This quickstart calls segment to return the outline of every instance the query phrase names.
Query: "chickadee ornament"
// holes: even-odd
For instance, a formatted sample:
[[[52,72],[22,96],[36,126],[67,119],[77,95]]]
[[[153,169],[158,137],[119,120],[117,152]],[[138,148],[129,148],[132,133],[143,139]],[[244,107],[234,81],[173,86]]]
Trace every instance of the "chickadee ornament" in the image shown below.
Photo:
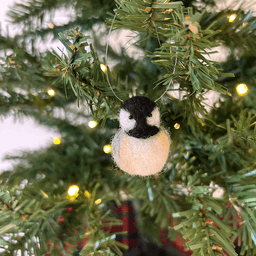
[[[143,96],[135,96],[125,101],[121,106],[119,117],[119,120],[121,128],[115,135],[112,141],[112,155],[117,165],[124,171],[132,175],[137,175],[144,176],[156,174],[162,170],[168,158],[170,145],[170,138],[168,133],[160,124],[160,113],[158,108],[155,103],[148,98]]]

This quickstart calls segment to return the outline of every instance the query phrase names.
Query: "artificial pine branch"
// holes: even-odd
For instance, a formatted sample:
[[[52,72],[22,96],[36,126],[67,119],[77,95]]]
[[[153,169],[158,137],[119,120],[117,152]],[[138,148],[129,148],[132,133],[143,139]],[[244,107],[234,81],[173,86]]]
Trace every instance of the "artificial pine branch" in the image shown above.
[[[55,0],[56,1],[42,0],[30,0],[25,3],[20,3],[14,4],[12,10],[8,11],[8,15],[12,23],[20,26],[23,30],[22,35],[17,35],[16,37],[21,40],[29,39],[39,37],[45,41],[47,40],[47,36],[54,35],[55,38],[59,33],[78,26],[87,31],[92,29],[93,25],[98,24],[103,24],[107,16],[107,12],[111,11],[114,7],[114,2],[110,0],[99,0],[91,2],[90,1],[86,1],[81,4],[79,0],[71,1],[67,0],[63,1]],[[52,23],[50,23],[57,12],[61,8],[69,8],[70,10],[75,12],[76,20],[71,21],[67,24],[58,26]],[[50,21],[46,14],[44,13],[50,13]],[[45,24],[48,21],[48,26],[46,29]]]
[[[57,126],[63,135],[63,143],[57,147],[55,145],[35,153],[29,153],[12,158],[23,161],[11,171],[1,174],[1,188],[6,183],[13,196],[7,203],[1,199],[1,215],[6,222],[1,222],[0,230],[7,233],[16,225],[32,228],[30,233],[27,229],[28,240],[17,239],[17,244],[12,244],[1,237],[1,244],[8,245],[7,253],[14,254],[20,247],[25,252],[33,250],[39,255],[38,245],[29,236],[38,235],[42,238],[41,248],[45,253],[50,248],[54,254],[59,255],[58,248],[65,252],[65,243],[57,242],[47,244],[49,232],[53,240],[60,237],[57,221],[63,194],[71,183],[77,182],[82,191],[93,191],[95,184],[100,183],[98,191],[90,202],[83,192],[75,203],[79,208],[78,217],[90,216],[88,234],[84,231],[81,222],[81,235],[90,236],[91,241],[84,246],[84,254],[90,253],[111,255],[120,253],[112,237],[101,232],[101,219],[104,214],[100,210],[100,206],[95,207],[95,200],[102,197],[104,205],[109,199],[103,185],[108,183],[115,197],[122,191],[141,200],[141,215],[145,222],[141,226],[141,230],[155,235],[162,226],[171,230],[174,222],[169,220],[170,213],[177,217],[184,216],[182,220],[178,218],[176,229],[181,229],[188,248],[194,249],[194,255],[215,255],[219,252],[224,256],[224,249],[234,256],[233,242],[238,238],[238,245],[242,246],[241,255],[255,256],[255,172],[255,120],[250,113],[256,113],[253,95],[254,67],[241,67],[237,60],[241,56],[235,54],[235,49],[247,50],[254,54],[254,46],[255,18],[249,13],[237,12],[238,17],[235,23],[228,23],[225,10],[218,15],[193,13],[192,8],[183,7],[180,2],[170,3],[134,0],[136,1],[117,1],[119,9],[114,10],[117,14],[113,29],[128,28],[140,32],[138,45],[143,49],[143,44],[159,43],[152,46],[150,56],[160,72],[154,77],[165,88],[171,78],[180,84],[177,91],[184,93],[180,98],[170,97],[163,97],[160,106],[163,116],[162,121],[171,131],[173,140],[170,158],[162,174],[146,180],[122,174],[117,170],[113,170],[110,157],[102,153],[102,148],[110,139],[117,125],[111,126],[105,125],[106,132],[98,130],[89,131],[83,125],[77,126],[67,121],[52,117],[55,107],[62,106],[66,113],[68,103],[74,102],[76,96],[83,103],[81,95],[86,99],[92,113],[98,119],[108,122],[108,118],[115,118],[115,113],[120,104],[111,93],[107,83],[105,74],[100,70],[100,59],[97,52],[91,46],[89,55],[86,51],[84,41],[76,41],[79,35],[83,38],[84,29],[89,29],[97,22],[102,23],[110,6],[100,7],[104,1],[93,1],[88,9],[88,2],[73,1],[76,5],[76,11],[79,17],[62,28],[55,26],[54,31],[60,31],[76,24],[86,22],[81,31],[71,30],[69,39],[63,35],[61,39],[70,54],[48,54],[42,62],[21,47],[16,47],[18,42],[1,37],[1,43],[7,49],[12,49],[15,54],[3,59],[3,91],[11,94],[9,98],[1,90],[0,105],[6,107],[0,110],[3,116],[20,105],[18,112],[33,116],[49,127]],[[221,43],[217,39],[225,40],[225,46],[231,46],[234,66],[224,67],[223,74],[220,67],[204,56]],[[31,23],[30,17],[40,16],[43,10],[55,10],[58,1],[51,1],[51,8],[41,5],[49,1],[29,1],[31,6],[24,7],[27,12],[12,13],[17,22]],[[251,96],[237,100],[233,88],[238,80],[226,74],[232,69],[241,78],[251,82]],[[114,90],[125,98],[132,89],[117,72],[108,72]],[[208,113],[203,102],[206,91],[211,90],[226,93],[227,88],[230,95],[223,96]],[[46,85],[51,84],[57,76],[58,81],[54,84],[62,96],[51,99],[41,92],[36,95],[29,92],[29,88],[43,89]],[[152,86],[145,86],[147,74],[145,71],[143,89],[141,84],[136,85],[138,93],[148,93],[155,96]],[[51,29],[41,29],[40,22],[32,28],[40,29],[41,33],[35,30],[31,32],[27,31],[22,35],[46,35]],[[18,185],[26,179],[30,184],[23,190],[19,189],[22,199],[12,191]],[[13,216],[7,206],[15,208],[13,204],[20,208],[19,216]],[[38,229],[37,223],[43,224],[49,216],[52,225]],[[43,115],[37,116],[37,110],[47,107],[48,115]],[[16,86],[28,90],[24,96],[14,90]],[[49,205],[42,211],[41,205],[49,200],[45,195],[51,195]],[[143,69],[133,69],[137,76],[141,75]],[[71,100],[65,102],[65,87]],[[217,190],[224,192],[217,198],[213,196]],[[241,58],[242,62],[248,63],[247,58]],[[30,248],[24,247],[29,240]],[[99,9],[99,20],[95,16]],[[150,232],[149,226],[154,228],[154,232]],[[173,240],[173,234],[169,233],[169,238]],[[248,106],[248,111],[240,111]],[[34,212],[26,212],[26,207]],[[69,226],[75,225],[71,219]],[[26,223],[27,217],[32,223]],[[249,22],[242,26],[243,21]],[[19,76],[23,82],[19,83]]]
[[[81,255],[85,255],[92,250],[104,252],[111,249],[119,253],[116,255],[123,255],[117,246],[127,250],[127,247],[115,241],[115,233],[109,234],[103,231],[103,227],[107,225],[110,229],[112,225],[121,225],[120,220],[112,217],[108,217],[108,212],[104,214],[101,213],[103,205],[98,206],[96,198],[97,185],[93,189],[92,194],[81,194],[76,198],[65,197],[65,195],[57,195],[50,197],[41,189],[35,191],[36,187],[26,186],[23,191],[19,188],[15,188],[9,189],[8,186],[1,187],[0,191],[1,201],[0,206],[2,210],[0,212],[0,231],[1,245],[8,245],[8,250],[11,254],[18,250],[25,251],[26,249],[30,253],[42,251],[46,253],[49,251],[54,255],[67,252],[76,249],[68,243],[74,238],[79,239],[78,234],[83,232],[85,224],[88,232],[80,238],[86,238],[90,234],[90,240],[85,248],[82,248]],[[90,216],[90,218],[86,218],[82,220],[75,215],[80,212],[84,212],[85,216]],[[109,194],[102,196],[103,201],[113,200],[113,196]],[[61,232],[65,232],[61,240],[54,241],[55,236]],[[11,233],[18,234],[7,241],[4,237]],[[69,231],[62,230],[61,226],[63,222],[67,225]],[[70,218],[68,212],[70,207],[72,212],[74,208],[76,209]],[[10,195],[5,193],[8,188]],[[17,191],[21,192],[17,195]],[[23,234],[20,238],[19,234]]]
[[[103,119],[103,124],[105,123],[107,118],[112,118],[116,116],[112,114],[116,104],[116,99],[112,94],[106,79],[106,76],[100,67],[100,62],[96,53],[90,44],[90,51],[85,50],[85,46],[88,46],[87,42],[88,36],[85,36],[77,30],[69,30],[68,36],[72,41],[71,43],[62,33],[60,39],[70,54],[66,56],[63,51],[63,57],[59,56],[55,51],[54,56],[59,60],[54,64],[54,68],[48,67],[47,72],[47,76],[56,76],[61,75],[65,85],[69,84],[78,99],[78,106],[80,97],[83,97],[87,102],[93,114],[97,121]],[[115,89],[119,83],[108,70],[110,81]],[[124,95],[126,92],[120,92],[120,95]],[[91,106],[96,106],[96,111],[95,109]],[[106,106],[101,107],[103,103]]]
[[[158,82],[167,85],[173,79],[177,80],[180,84],[189,84],[187,90],[193,92],[202,92],[203,89],[226,93],[226,89],[215,81],[220,76],[233,76],[233,74],[223,74],[216,68],[216,64],[203,56],[205,54],[210,55],[211,52],[206,50],[220,45],[219,41],[210,41],[211,37],[221,31],[211,29],[212,24],[207,28],[203,30],[199,24],[203,14],[197,13],[193,14],[192,8],[184,8],[181,2],[177,2],[163,3],[159,2],[155,4],[138,0],[140,1],[133,1],[119,2],[119,9],[116,10],[116,20],[113,27],[116,29],[125,28],[129,28],[137,32],[142,32],[141,38],[150,36],[157,37],[160,45],[159,49],[148,56],[155,59],[153,63],[162,67],[166,73],[165,77]]]
[[[238,49],[241,50],[247,54],[251,54],[255,55],[255,48],[253,43],[255,39],[256,24],[255,22],[256,18],[253,16],[253,12],[249,9],[247,11],[241,10],[234,10],[226,9],[219,12],[213,12],[209,15],[208,13],[203,16],[202,20],[205,28],[211,26],[215,30],[221,30],[221,32],[212,37],[222,41],[222,45],[227,47],[233,52]],[[234,22],[228,22],[229,16],[232,14],[237,16]]]

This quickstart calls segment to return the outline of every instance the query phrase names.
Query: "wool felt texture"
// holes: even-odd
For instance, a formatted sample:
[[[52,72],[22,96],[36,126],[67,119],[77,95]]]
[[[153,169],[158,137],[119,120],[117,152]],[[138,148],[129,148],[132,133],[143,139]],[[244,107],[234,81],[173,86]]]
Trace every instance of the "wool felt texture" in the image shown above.
[[[132,175],[146,176],[156,174],[162,170],[167,160],[169,153],[170,143],[171,141],[168,133],[160,124],[160,113],[155,103],[148,98],[143,96],[135,96],[125,101],[121,106],[119,118],[121,129],[117,132],[112,141],[112,155],[116,164],[124,171]]]

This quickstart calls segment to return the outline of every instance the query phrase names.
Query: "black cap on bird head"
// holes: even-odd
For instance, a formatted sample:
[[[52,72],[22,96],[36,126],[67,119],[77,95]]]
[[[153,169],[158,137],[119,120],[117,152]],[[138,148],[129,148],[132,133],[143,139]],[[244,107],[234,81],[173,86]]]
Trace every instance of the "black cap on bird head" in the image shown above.
[[[121,109],[127,110],[130,114],[129,120],[130,119],[134,119],[136,120],[136,124],[135,128],[129,131],[128,134],[136,138],[140,138],[144,139],[154,135],[158,133],[159,132],[159,128],[158,127],[147,124],[147,122],[146,118],[152,116],[152,111],[157,107],[155,103],[155,102],[144,96],[135,96],[128,99],[121,105]]]
[[[140,116],[148,116],[153,110],[156,106],[155,102],[144,96],[135,96],[128,99],[122,103],[121,108],[125,109],[125,110],[129,111],[130,114],[133,115],[135,119],[139,117]]]

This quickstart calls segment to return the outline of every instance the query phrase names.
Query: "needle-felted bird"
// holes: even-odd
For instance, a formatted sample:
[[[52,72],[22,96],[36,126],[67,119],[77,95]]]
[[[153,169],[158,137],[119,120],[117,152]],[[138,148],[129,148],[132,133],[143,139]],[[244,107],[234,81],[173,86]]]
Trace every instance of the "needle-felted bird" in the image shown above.
[[[135,96],[128,99],[121,105],[119,116],[119,120],[121,128],[115,135],[112,141],[112,155],[117,165],[124,171],[132,175],[136,175],[145,176],[155,174],[162,170],[167,160],[169,154],[170,138],[168,133],[160,124],[160,113],[158,108],[155,103],[148,98],[143,96]]]

